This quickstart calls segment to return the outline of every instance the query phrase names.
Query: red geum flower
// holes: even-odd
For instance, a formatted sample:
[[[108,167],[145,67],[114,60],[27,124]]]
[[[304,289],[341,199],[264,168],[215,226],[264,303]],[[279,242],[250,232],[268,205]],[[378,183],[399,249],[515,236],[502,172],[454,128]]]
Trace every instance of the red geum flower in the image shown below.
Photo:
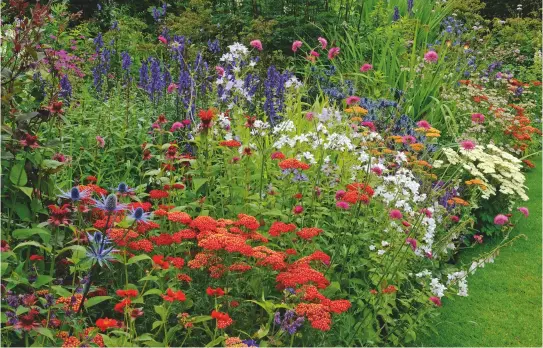
[[[437,296],[433,296],[428,299],[436,305],[436,306],[440,307],[442,306],[442,302],[441,302],[440,298],[436,297]]]
[[[107,318],[101,318],[97,320],[95,324],[102,332],[107,330],[109,328],[113,328],[118,327],[118,324],[116,320],[112,319],[110,319],[106,317]]]
[[[215,289],[208,287],[206,290],[207,295],[210,296],[214,296],[219,297],[224,296],[225,293],[223,289],[219,287]]]
[[[166,294],[167,295],[162,295],[162,296],[164,300],[169,302],[180,301],[182,302],[186,300],[186,297],[184,293],[180,290],[178,291],[174,291],[170,288],[168,288]]]
[[[121,297],[126,297],[133,298],[138,296],[138,290],[134,289],[122,290],[120,289],[116,291],[116,294]]]
[[[40,255],[34,254],[29,257],[30,261],[39,261],[44,260],[44,257]]]

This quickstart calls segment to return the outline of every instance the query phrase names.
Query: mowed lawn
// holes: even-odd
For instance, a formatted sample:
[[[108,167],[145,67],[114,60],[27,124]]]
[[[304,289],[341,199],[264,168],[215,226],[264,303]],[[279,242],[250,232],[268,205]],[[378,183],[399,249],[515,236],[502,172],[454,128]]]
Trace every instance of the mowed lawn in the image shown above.
[[[542,162],[540,157],[534,163],[538,166],[527,173],[527,184],[529,191],[530,200],[524,204],[530,211],[530,217],[520,221],[511,235],[525,234],[528,238],[517,240],[512,246],[502,249],[494,264],[488,264],[483,268],[477,270],[476,275],[468,279],[469,296],[465,298],[444,299],[441,315],[434,322],[435,328],[440,333],[425,337],[420,337],[419,345],[426,346],[492,346],[496,347],[511,346],[542,346],[542,190]],[[482,248],[464,252],[460,258],[467,264],[483,250],[490,250],[498,241],[492,241]]]

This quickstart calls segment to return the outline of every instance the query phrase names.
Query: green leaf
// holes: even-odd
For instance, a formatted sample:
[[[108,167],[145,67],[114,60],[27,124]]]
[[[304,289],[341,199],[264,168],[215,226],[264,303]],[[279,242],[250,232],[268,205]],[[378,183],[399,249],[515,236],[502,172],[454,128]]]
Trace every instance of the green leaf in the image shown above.
[[[95,305],[110,299],[112,299],[112,297],[110,296],[95,296],[97,297],[93,297],[87,300],[85,304],[85,308],[89,308]]]
[[[166,308],[164,306],[160,305],[155,305],[154,308],[155,312],[161,317],[162,321],[164,321],[166,320],[167,312]]]
[[[24,242],[17,245],[13,250],[14,251],[22,247],[27,246],[34,246],[42,249],[48,252],[51,252],[51,247],[47,247],[37,242],[33,241],[27,241],[29,242]]]
[[[18,186],[22,186],[26,185],[27,181],[27,175],[24,169],[24,162],[17,162],[12,168],[9,175],[10,181],[14,184]]]
[[[54,337],[52,331],[44,327],[37,327],[39,328],[35,328],[35,332],[36,331],[41,335],[43,335],[50,339],[54,341]]]
[[[199,188],[206,183],[207,179],[203,178],[197,178],[192,180],[194,187],[194,191],[198,191]]]
[[[140,279],[139,282],[146,281],[155,281],[159,279],[157,276],[147,275],[149,276],[146,276]]]
[[[66,289],[60,286],[56,285],[54,286],[52,286],[52,290],[54,290],[56,294],[57,294],[61,297],[71,297],[72,295],[72,293]]]
[[[189,321],[194,324],[211,320],[213,319],[211,316],[207,315],[203,315],[201,316],[197,316],[191,317],[191,319]]]
[[[164,322],[162,321],[156,321],[154,322],[153,322],[152,326],[152,330],[155,330],[156,328],[161,326]]]
[[[46,275],[39,275],[36,280],[32,285],[33,287],[37,289],[46,284],[50,283],[54,278],[50,276]]]
[[[26,221],[31,221],[31,213],[29,208],[26,203],[20,202],[18,202],[14,204],[13,208],[21,220]]]
[[[33,189],[29,187],[15,186],[19,189],[24,193],[30,198],[32,198],[32,195]]]
[[[131,264],[136,263],[143,260],[151,260],[151,259],[148,255],[142,254],[140,255],[139,255],[132,257],[127,261],[126,265],[130,265]]]
[[[46,243],[48,243],[50,239],[51,235],[50,231],[40,228],[29,228],[27,229],[17,229],[12,232],[12,236],[16,239],[26,239],[34,235],[39,235],[40,238]]]
[[[143,294],[143,296],[152,295],[161,295],[164,293],[159,289],[151,289],[147,291]]]
[[[207,345],[206,343],[206,347],[211,347],[216,346],[222,342],[225,338],[222,336],[217,337],[215,340],[214,340],[210,342]]]
[[[74,254],[79,253],[81,253],[86,254],[87,250],[86,248],[80,245],[72,245],[59,250],[57,253],[57,255],[61,255],[63,253],[67,251],[72,250]]]
[[[136,338],[135,341],[147,341],[155,339],[153,337],[153,336],[147,333],[146,333],[144,334],[143,334]]]

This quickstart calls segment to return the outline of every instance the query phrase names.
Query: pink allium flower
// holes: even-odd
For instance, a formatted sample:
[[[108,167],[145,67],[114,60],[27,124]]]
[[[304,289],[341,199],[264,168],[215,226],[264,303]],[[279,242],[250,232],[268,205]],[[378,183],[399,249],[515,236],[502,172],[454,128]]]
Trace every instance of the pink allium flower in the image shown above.
[[[310,121],[313,120],[314,116],[315,115],[311,112],[307,112],[305,115],[306,120]]]
[[[174,83],[170,83],[170,84],[167,88],[167,92],[171,94],[173,91],[178,89],[178,85]]]
[[[417,241],[415,239],[411,238],[407,238],[406,240],[406,244],[410,244],[411,247],[413,251],[415,251],[417,247]]]
[[[223,76],[224,76],[225,71],[223,67],[217,66],[216,65],[215,69],[218,75],[222,77]]]
[[[336,200],[340,200],[341,199],[345,196],[346,192],[347,191],[342,190],[338,190],[337,192],[336,190],[335,198]]]
[[[175,122],[171,127],[170,132],[172,132],[172,133],[179,129],[184,127],[183,123],[179,122]]]
[[[437,62],[438,58],[438,54],[435,51],[431,50],[432,51],[428,51],[424,56],[424,60],[427,62],[434,63],[432,62]]]
[[[475,149],[476,145],[475,142],[474,142],[470,140],[463,140],[465,141],[461,141],[460,144],[463,149],[468,151],[471,150]]]
[[[375,132],[376,130],[376,128],[373,122],[369,121],[363,121],[362,123],[361,121],[361,126],[367,127],[368,128],[372,131]]]
[[[417,126],[425,129],[430,129],[431,127],[430,123],[425,120],[420,120],[422,121],[417,122]]]
[[[321,46],[323,50],[326,49],[328,43],[326,39],[321,37],[319,37],[318,40],[321,45]]]
[[[297,41],[299,40],[292,42],[292,50],[293,52],[297,52],[298,49],[303,45],[302,41]]]
[[[478,234],[476,234],[473,236],[476,243],[481,244],[483,243],[483,236]]]
[[[455,215],[454,215],[450,217],[451,221],[455,222],[453,223],[458,223],[459,221],[459,217]]]
[[[164,36],[160,35],[158,38],[158,40],[164,44],[167,44],[168,42],[166,38]]]
[[[313,50],[311,50],[309,54],[314,57],[320,57],[320,54],[317,52]]]
[[[336,207],[340,209],[347,210],[348,210],[350,206],[348,205],[350,204],[344,201],[339,201],[336,203]]]
[[[367,63],[363,64],[360,68],[360,72],[366,72],[372,70],[373,70],[373,66],[370,64]]]
[[[332,60],[333,59],[338,56],[340,52],[340,48],[338,47],[332,47],[328,52],[328,59]]]
[[[494,219],[494,224],[498,225],[502,225],[506,224],[509,220],[508,217],[502,214],[498,214]]]
[[[360,102],[360,97],[356,96],[350,96],[346,98],[346,101],[347,105],[352,105]]]
[[[101,148],[104,148],[105,146],[105,140],[100,136],[96,136],[97,145]]]
[[[526,217],[530,216],[529,215],[529,211],[527,207],[519,207],[518,210],[519,211]]]
[[[436,305],[436,306],[440,307],[442,306],[442,302],[441,302],[440,298],[436,297],[437,296],[433,296],[428,299]]]
[[[302,206],[298,205],[293,208],[293,213],[297,215],[301,214],[304,210],[304,208]]]
[[[379,167],[375,166],[371,168],[371,171],[377,175],[380,176],[382,173],[382,169]]]
[[[253,40],[250,42],[250,46],[258,50],[258,51],[262,51],[263,49],[263,48],[262,44],[260,40]]]
[[[398,209],[394,209],[389,212],[389,217],[393,219],[402,219],[403,215]]]
[[[484,123],[485,119],[485,116],[483,114],[479,113],[473,113],[471,116],[472,122],[481,124]]]

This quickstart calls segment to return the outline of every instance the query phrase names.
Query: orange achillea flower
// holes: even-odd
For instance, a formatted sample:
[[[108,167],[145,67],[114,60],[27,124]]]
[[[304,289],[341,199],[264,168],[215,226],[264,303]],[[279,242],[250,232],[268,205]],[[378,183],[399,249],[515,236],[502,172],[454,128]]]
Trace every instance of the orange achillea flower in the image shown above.
[[[355,123],[357,122],[361,122],[362,120],[362,118],[358,117],[352,117],[350,120],[350,121]]]
[[[81,341],[76,337],[74,336],[70,336],[64,340],[62,346],[62,348],[69,348],[78,347],[81,345]]]
[[[72,296],[76,299],[72,303],[72,297],[59,297],[56,301],[56,304],[64,304],[64,310],[66,311],[71,309],[72,311],[76,311],[78,310],[82,300],[83,295],[81,294],[76,294]]]
[[[282,161],[279,163],[279,167],[284,170],[289,169],[297,169],[306,170],[310,168],[310,165],[300,161],[294,158],[290,158]]]
[[[281,234],[291,232],[295,230],[297,226],[291,223],[289,225],[279,221],[275,221],[271,226],[269,230],[269,234],[274,237],[280,236]]]
[[[188,214],[184,212],[168,212],[167,214],[167,218],[169,221],[181,223],[186,225],[190,225],[192,221],[192,219],[189,214]]]
[[[397,289],[394,285],[390,285],[388,286],[381,291],[385,294],[395,293],[397,290]]]
[[[535,164],[529,160],[526,159],[522,161],[524,164],[530,168],[535,168]]]
[[[469,202],[466,201],[458,197],[454,197],[454,198],[448,200],[447,203],[450,204],[456,204],[464,206],[469,206]]]
[[[151,190],[149,193],[149,198],[153,200],[161,199],[163,198],[167,198],[169,195],[169,193],[165,191],[159,190]]]
[[[242,226],[249,230],[255,230],[259,228],[260,224],[256,218],[252,216],[244,214],[238,214],[238,221],[233,224],[236,226]]]
[[[309,240],[319,235],[323,230],[315,227],[311,227],[313,228],[303,228],[297,232],[296,233],[299,237],[305,240]]]
[[[347,113],[351,113],[365,115],[368,113],[368,110],[364,108],[357,105],[356,105],[345,109],[346,114]]]
[[[409,145],[414,151],[418,152],[424,149],[424,144],[418,143],[414,143]]]
[[[225,140],[227,141],[222,141],[218,144],[221,146],[232,148],[236,148],[241,146],[241,144],[239,141],[233,140]]]
[[[432,164],[431,166],[428,162],[422,160],[418,160],[417,162],[416,160],[416,164],[421,165],[419,166],[425,167],[432,168]]]
[[[460,85],[461,84],[468,85],[470,84],[470,80],[459,80]]]
[[[191,222],[190,227],[202,231],[206,230],[213,231],[217,228],[217,221],[212,218],[208,216],[198,216]]]
[[[371,197],[373,197],[374,193],[374,191],[371,186],[361,183],[352,183],[345,186],[348,191],[355,191],[359,193],[364,193],[370,196]]]
[[[402,137],[397,135],[395,135],[388,137],[393,140],[394,140],[395,143],[402,143],[403,141]]]

